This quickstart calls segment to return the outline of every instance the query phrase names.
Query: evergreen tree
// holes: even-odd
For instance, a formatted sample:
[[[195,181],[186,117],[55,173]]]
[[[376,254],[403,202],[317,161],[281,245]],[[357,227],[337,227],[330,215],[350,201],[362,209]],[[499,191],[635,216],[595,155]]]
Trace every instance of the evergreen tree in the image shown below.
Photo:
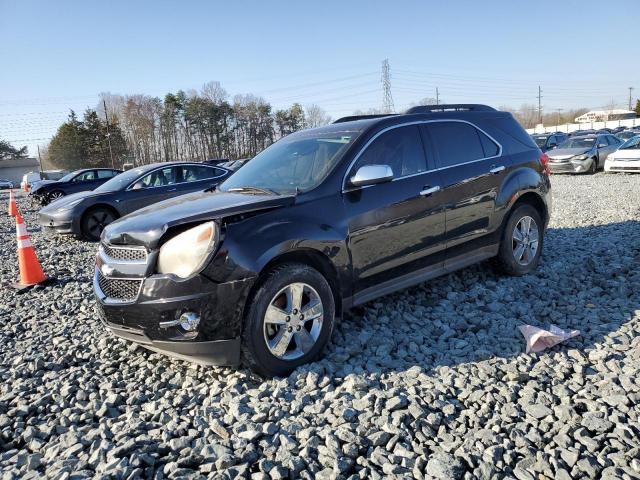
[[[0,160],[25,158],[27,155],[27,147],[23,146],[22,148],[18,149],[12,146],[9,142],[4,140],[0,140]]]

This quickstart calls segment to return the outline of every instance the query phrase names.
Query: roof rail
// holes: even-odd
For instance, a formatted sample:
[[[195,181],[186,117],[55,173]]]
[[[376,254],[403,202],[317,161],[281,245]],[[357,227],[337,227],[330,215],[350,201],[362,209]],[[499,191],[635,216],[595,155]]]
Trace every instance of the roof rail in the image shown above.
[[[430,105],[416,106],[408,109],[404,114],[424,113],[428,113],[452,111],[497,111],[492,107],[481,104],[440,104],[438,105]]]
[[[384,117],[396,115],[397,114],[371,114],[369,115],[357,115],[341,117],[333,122],[334,124],[338,123],[342,123],[352,121],[367,119],[379,118]]]

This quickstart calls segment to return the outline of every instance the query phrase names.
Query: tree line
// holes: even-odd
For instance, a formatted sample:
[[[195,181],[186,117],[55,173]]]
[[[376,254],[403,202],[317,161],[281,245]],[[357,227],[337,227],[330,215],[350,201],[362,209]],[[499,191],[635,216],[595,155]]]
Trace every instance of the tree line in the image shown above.
[[[50,162],[60,168],[77,168],[81,166],[111,166],[105,118],[109,120],[109,137],[115,166],[119,167],[126,163],[139,165],[157,162],[216,159],[236,159],[252,157],[279,138],[301,129],[330,123],[331,119],[319,106],[311,105],[305,109],[298,102],[286,109],[275,109],[263,98],[249,94],[230,97],[218,82],[209,82],[199,91],[168,93],[162,98],[145,95],[124,95],[102,94],[100,106],[86,111],[83,121],[79,121],[73,112],[65,123],[61,125],[49,145],[47,154]]]

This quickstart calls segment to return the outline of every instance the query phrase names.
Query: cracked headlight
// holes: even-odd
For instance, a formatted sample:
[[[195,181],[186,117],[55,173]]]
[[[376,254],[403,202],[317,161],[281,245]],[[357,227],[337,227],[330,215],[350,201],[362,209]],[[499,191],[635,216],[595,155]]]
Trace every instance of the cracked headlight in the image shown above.
[[[185,231],[168,240],[160,249],[158,258],[157,269],[159,273],[169,274],[173,274],[181,278],[187,278],[203,268],[211,253],[215,249],[218,239],[218,228],[214,221],[209,221]]]
[[[588,157],[588,155],[586,154],[581,154],[583,155],[578,155],[573,157],[572,160],[583,161],[587,159]]]

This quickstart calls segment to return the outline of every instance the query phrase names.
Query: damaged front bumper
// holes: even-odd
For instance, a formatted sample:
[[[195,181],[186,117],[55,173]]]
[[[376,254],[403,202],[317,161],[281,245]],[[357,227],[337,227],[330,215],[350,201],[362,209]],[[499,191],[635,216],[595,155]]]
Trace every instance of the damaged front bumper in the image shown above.
[[[255,278],[249,278],[218,283],[201,274],[185,279],[170,275],[153,273],[154,258],[120,260],[116,262],[105,262],[105,253],[101,250],[98,254],[93,284],[96,297],[98,313],[104,325],[117,336],[137,343],[151,350],[161,352],[179,358],[207,365],[237,365],[240,361],[240,342],[244,305]]]

